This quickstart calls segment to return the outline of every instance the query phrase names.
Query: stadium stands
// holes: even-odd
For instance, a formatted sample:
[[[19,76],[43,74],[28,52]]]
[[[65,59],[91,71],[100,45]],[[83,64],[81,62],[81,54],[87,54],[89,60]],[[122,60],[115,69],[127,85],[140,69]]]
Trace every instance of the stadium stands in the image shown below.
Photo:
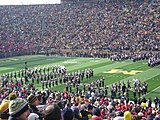
[[[121,53],[130,54],[130,52],[137,54],[138,51],[139,55],[142,51],[156,51],[160,50],[159,45],[159,33],[158,35],[159,27],[159,22],[158,0],[152,0],[151,2],[147,2],[142,0],[143,1],[125,1],[120,3],[119,1],[113,3],[108,1],[106,2],[96,2],[92,3],[88,2],[73,3],[54,5],[50,5],[10,6],[0,6],[1,26],[1,41],[0,43],[1,57],[17,55],[30,54],[36,54],[43,50],[47,54],[51,54],[55,53],[63,55],[91,56],[95,55],[100,56],[107,56],[103,54],[115,53],[116,52]]]
[[[159,18],[159,1],[157,0],[147,1],[139,0],[135,1],[111,2],[112,1],[70,3],[54,5],[4,6],[0,6],[0,57],[8,57],[16,55],[37,54],[43,52],[48,55],[57,54],[71,56],[104,57],[108,57],[112,60],[118,60],[133,59],[134,62],[144,59],[149,59],[148,63],[151,67],[159,64],[160,53]],[[117,100],[114,92],[116,91],[116,96],[118,93],[118,83],[114,83],[111,87],[112,96],[107,96],[107,86],[104,86],[103,79],[98,79],[95,83],[83,84],[84,90],[85,92],[79,91],[78,86],[81,85],[78,77],[74,88],[77,89],[77,93],[73,94],[65,80],[62,84],[66,84],[66,92],[60,92],[49,90],[47,89],[51,86],[48,83],[44,89],[43,83],[43,79],[49,79],[54,76],[61,76],[70,78],[73,76],[78,76],[78,74],[66,74],[66,72],[58,68],[52,70],[55,74],[51,73],[51,71],[44,67],[43,69],[37,69],[37,71],[32,69],[18,71],[18,73],[6,74],[1,77],[2,83],[2,89],[0,89],[0,96],[1,102],[0,109],[0,113],[1,120],[13,115],[7,111],[11,111],[11,108],[7,109],[5,101],[13,103],[12,95],[10,93],[14,92],[17,97],[22,99],[13,98],[18,102],[24,101],[25,105],[27,105],[26,101],[23,100],[32,94],[36,96],[36,100],[40,101],[44,108],[35,110],[42,113],[47,104],[57,103],[60,109],[68,113],[67,109],[71,109],[70,113],[73,114],[74,119],[80,119],[84,120],[93,119],[108,119],[106,120],[119,119],[130,120],[131,116],[133,120],[156,120],[160,119],[160,99],[156,97],[152,103],[151,99],[146,100],[144,97],[139,96],[138,100],[136,99],[132,102],[127,99],[128,91],[119,89],[120,93],[122,90],[124,96],[119,95],[119,99]],[[34,79],[37,79],[37,83],[42,82],[43,91],[38,90],[31,84],[23,87],[23,83],[27,84],[29,79],[30,80],[34,77],[33,82],[34,84]],[[102,87],[106,90],[103,94],[97,90]],[[140,87],[147,86],[147,83],[143,83],[136,86]],[[94,71],[88,69],[90,75]],[[124,82],[120,87],[126,87]],[[55,80],[55,85],[59,84],[63,81],[56,83]],[[28,108],[23,112],[27,111],[29,115]],[[87,85],[88,90],[84,89]],[[73,81],[68,85],[73,84]],[[19,79],[21,75],[23,78]]]

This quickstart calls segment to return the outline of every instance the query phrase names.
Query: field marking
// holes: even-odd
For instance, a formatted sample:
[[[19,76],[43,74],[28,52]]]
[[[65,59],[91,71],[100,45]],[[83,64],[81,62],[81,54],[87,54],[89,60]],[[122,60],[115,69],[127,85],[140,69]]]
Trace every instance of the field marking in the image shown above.
[[[93,66],[94,65],[96,65],[101,64],[99,62],[95,62],[94,64],[88,61],[91,59],[88,60],[85,60],[81,61],[83,60],[78,60],[78,63],[80,63],[75,65],[76,66],[69,66],[68,69],[71,69],[67,72],[74,71],[76,69],[88,68],[87,67],[89,68]],[[109,61],[107,61],[103,59],[102,58],[101,63],[107,63],[106,64],[111,62]],[[84,65],[81,65],[79,64],[83,64]],[[104,67],[104,66],[103,65],[103,67]],[[97,68],[96,67],[96,69],[97,69]],[[98,69],[98,71],[99,71],[99,70]],[[98,73],[97,72],[97,74],[98,74]]]
[[[145,65],[149,63],[143,63],[141,64],[145,64]]]
[[[73,61],[63,61],[65,62],[61,62],[66,64],[67,63],[74,64],[79,62]]]
[[[92,60],[89,62],[99,62],[99,60]]]
[[[119,65],[119,63],[122,63],[122,62],[115,62],[109,65],[107,65],[107,69],[106,69],[106,66],[103,67],[104,69],[106,69],[106,70],[110,70],[110,69],[117,69],[117,66],[118,66],[118,68],[121,68],[127,66],[127,65],[132,65],[132,64],[135,64],[134,62],[131,62],[130,60],[128,60],[129,61],[123,62],[123,63],[129,62],[129,64],[125,64],[125,65],[123,65],[121,64]],[[132,69],[129,69],[129,70],[133,70],[134,69],[140,68],[141,66],[144,66],[144,65],[138,65],[138,66],[132,67]],[[98,70],[98,72],[96,74],[99,74],[100,72],[99,72],[100,70]],[[116,66],[114,65],[113,64],[116,64]],[[99,68],[96,68],[96,69],[99,69]],[[148,69],[151,69],[151,68],[148,68]],[[136,75],[138,75],[136,74]],[[139,63],[139,62],[138,63]],[[146,70],[145,70],[146,71]],[[102,71],[101,71],[102,72]],[[114,74],[113,75],[114,75]]]
[[[126,82],[128,80],[132,79],[132,80],[137,77],[136,76],[135,77],[134,76],[132,76],[125,78],[118,81],[123,81]],[[140,80],[142,82],[142,81],[148,81],[149,79],[151,79],[157,76],[157,75],[159,75],[159,74],[154,75],[151,77],[146,78],[145,80]],[[115,83],[115,82],[112,83],[107,85],[107,86],[111,86],[112,84]],[[152,68],[149,69],[145,71],[148,71],[151,70]],[[115,74],[112,75],[115,76]],[[137,79],[140,79],[140,78],[137,78]],[[117,82],[119,82],[117,81]],[[143,73],[143,72],[142,73]],[[136,74],[137,75],[137,74]],[[159,87],[160,87],[160,86]]]
[[[0,71],[9,70],[13,69],[15,68],[5,67],[0,67]]]
[[[115,73],[116,74],[121,73],[131,75],[135,75],[135,74],[143,72],[144,71],[138,70],[129,70],[129,71],[121,69],[111,69],[110,71],[106,71],[102,73],[111,73],[111,74]]]
[[[142,79],[143,81],[148,81],[149,79],[145,79],[143,78],[143,79],[139,77],[139,79]],[[153,90],[155,91],[156,89],[158,89],[159,87],[158,88],[155,88],[155,90],[153,88],[152,91],[149,92],[153,92]],[[127,78],[126,77],[124,81],[128,81],[126,79],[128,79],[128,77]],[[136,66],[135,67],[132,67],[132,70],[133,68],[137,68]],[[147,71],[150,70],[151,68],[147,70],[144,70]],[[115,83],[114,81],[112,84]],[[122,62],[122,63],[125,63],[125,62]],[[115,74],[112,75],[115,76]],[[151,78],[154,78],[153,76]],[[121,79],[121,82],[123,79]],[[143,66],[143,65],[140,65]],[[44,65],[43,66],[44,66]],[[138,67],[139,68],[139,67]],[[155,76],[155,75],[154,75]],[[157,75],[156,75],[157,76]],[[133,78],[133,77],[132,77]],[[150,77],[149,77],[150,78]],[[149,93],[148,94],[149,94]]]
[[[146,96],[152,92],[155,91],[160,88],[160,86],[158,87],[157,87],[153,89],[149,92],[145,93],[147,94],[143,96]],[[145,81],[147,81],[157,76],[157,74],[153,76],[144,80]],[[119,81],[123,82],[122,81],[126,82],[128,77],[127,78],[119,80]],[[112,83],[107,85],[107,84],[105,85],[109,87],[114,83],[116,82],[114,82]],[[148,69],[147,71],[151,69],[152,68]],[[113,74],[114,76],[116,75],[114,74]],[[134,80],[130,81],[133,82],[133,81]],[[134,76],[129,76],[132,77]],[[142,95],[141,97],[143,97]],[[159,74],[158,73],[158,75],[159,75]],[[117,80],[117,82],[118,82],[118,81]],[[109,89],[109,91],[110,91],[110,90]],[[109,94],[110,94],[110,93],[109,92]]]
[[[56,60],[54,59],[45,59],[48,60]]]
[[[156,88],[151,90],[151,91],[146,93],[145,96],[146,96],[154,91],[155,91],[160,88],[160,86]],[[142,97],[143,97],[143,96],[142,95]]]
[[[129,79],[135,79],[133,78],[143,79],[140,77],[138,78],[139,75],[149,71],[153,69],[151,68],[150,68],[146,70],[141,73],[137,74],[134,76],[130,76],[126,78],[120,80],[127,81]],[[152,77],[145,78],[143,77],[145,80],[142,81],[146,81],[160,74],[155,74],[157,75],[153,75]],[[115,74],[112,75],[115,76]],[[156,67],[155,66],[155,68],[156,68]]]
[[[14,61],[20,60],[17,58],[9,58],[9,60]]]

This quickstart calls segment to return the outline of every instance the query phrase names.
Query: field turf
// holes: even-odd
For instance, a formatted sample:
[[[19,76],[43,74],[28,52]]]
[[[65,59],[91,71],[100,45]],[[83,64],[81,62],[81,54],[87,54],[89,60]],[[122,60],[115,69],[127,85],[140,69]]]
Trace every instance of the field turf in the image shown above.
[[[90,68],[94,70],[94,77],[89,79],[84,79],[83,83],[90,83],[90,82],[98,79],[104,77],[105,79],[105,85],[109,86],[113,83],[119,81],[124,81],[127,83],[128,79],[129,80],[133,83],[133,79],[138,79],[143,82],[145,80],[148,84],[148,92],[146,96],[146,98],[152,97],[151,98],[153,99],[156,95],[159,99],[160,97],[160,66],[154,67],[152,68],[147,66],[147,61],[143,61],[133,62],[130,60],[118,62],[113,62],[106,58],[88,58],[68,57],[61,57],[37,55],[35,56],[26,56],[16,57],[4,59],[0,59],[0,75],[6,73],[20,70],[25,68],[25,64],[23,63],[27,62],[28,64],[27,63],[28,68],[37,67],[38,65],[41,67],[48,66],[52,67],[52,65],[63,65],[67,68],[67,73],[76,72],[79,70],[84,70]],[[58,85],[51,89],[55,90],[64,91],[65,87],[64,85]],[[35,86],[39,89],[41,89],[41,84],[35,84]],[[132,94],[130,94],[130,98],[132,98]]]

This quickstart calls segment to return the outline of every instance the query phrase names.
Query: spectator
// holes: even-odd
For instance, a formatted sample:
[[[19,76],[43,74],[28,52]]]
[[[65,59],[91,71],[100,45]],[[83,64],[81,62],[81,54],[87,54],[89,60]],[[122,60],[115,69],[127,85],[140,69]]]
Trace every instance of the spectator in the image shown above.
[[[86,105],[88,114],[88,119],[91,119],[92,118],[92,114],[93,106],[91,104],[87,104],[87,107]]]
[[[93,115],[91,119],[92,120],[101,120],[100,113],[100,109],[98,108],[94,108],[92,112],[92,116]]]
[[[67,107],[63,109],[62,112],[62,116],[63,120],[73,120],[73,113],[72,109],[71,109],[68,107]]]
[[[118,111],[117,110],[116,117],[112,120],[124,120],[123,113],[124,112]]]
[[[28,115],[28,120],[39,120],[39,116],[38,115],[34,113],[30,113],[29,117]]]
[[[124,112],[124,120],[131,120],[131,113],[129,111],[125,111],[127,112]]]
[[[0,120],[8,120],[9,116],[9,100],[3,100],[3,101],[0,106]]]
[[[9,104],[9,113],[10,117],[9,115],[9,120],[28,120],[28,117],[30,113],[28,106],[28,102],[24,99],[20,98],[14,98],[16,99],[12,99]]]
[[[62,120],[61,111],[58,105],[54,104],[51,104],[47,106],[44,112],[44,120]]]
[[[148,116],[147,120],[154,120],[156,115],[156,111],[154,109],[151,114]]]
[[[42,120],[42,116],[43,116],[41,112],[39,111],[37,107],[39,104],[40,103],[37,97],[38,96],[36,96],[32,94],[30,94],[27,98],[29,105],[31,114],[32,113],[36,113],[39,117],[41,120]]]
[[[78,107],[75,106],[71,107],[71,108],[73,112],[73,117],[74,115],[73,120],[82,120],[81,116],[80,118],[80,113]]]

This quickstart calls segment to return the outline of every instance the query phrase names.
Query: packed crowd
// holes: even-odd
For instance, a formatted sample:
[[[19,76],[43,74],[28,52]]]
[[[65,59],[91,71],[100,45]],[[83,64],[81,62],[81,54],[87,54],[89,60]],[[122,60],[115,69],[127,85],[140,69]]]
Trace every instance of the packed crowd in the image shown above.
[[[129,101],[124,98],[123,98],[119,100],[115,99],[111,99],[105,96],[97,94],[93,94],[89,93],[88,94],[87,96],[82,94],[75,94],[67,92],[59,92],[48,90],[43,91],[43,92],[36,90],[32,91],[28,91],[27,96],[24,98],[18,96],[18,94],[14,93],[10,93],[3,101],[0,106],[0,116],[1,120],[7,120],[5,119],[14,120],[38,120],[36,119],[43,120],[159,120],[160,118],[160,100],[157,98],[154,99],[154,102],[150,99],[146,100],[144,97],[137,102],[137,103]],[[154,107],[153,104],[151,103],[155,103]]]
[[[62,118],[65,120],[101,120],[105,119],[110,120],[115,119],[130,120],[124,118],[128,116],[128,115],[134,117],[133,120],[152,120],[156,120],[160,119],[159,117],[160,99],[156,97],[152,103],[153,98],[146,100],[144,96],[147,92],[148,84],[137,79],[132,80],[134,81],[128,80],[127,82],[121,81],[116,82],[109,86],[104,85],[105,80],[103,77],[95,81],[88,83],[83,82],[84,77],[89,81],[94,75],[94,71],[89,68],[85,70],[75,72],[68,74],[65,66],[56,65],[49,68],[48,66],[31,68],[27,68],[21,71],[16,72],[2,75],[0,79],[1,79],[2,83],[0,91],[0,98],[1,102],[0,109],[0,116],[2,120],[8,118],[12,120],[18,118],[21,120],[26,120],[27,118],[30,120],[35,120],[35,117],[39,117],[39,119],[51,120],[55,120],[58,118],[52,118],[58,116],[49,115],[45,111],[46,107],[51,104],[57,104]],[[63,84],[67,86],[64,92],[55,91],[50,89],[56,86]],[[37,85],[42,84],[42,90],[36,89],[34,85],[36,79]],[[132,102],[129,100],[129,96],[133,96]],[[47,82],[46,87],[43,86],[44,80],[46,84]],[[56,82],[52,87],[54,79]],[[76,89],[73,93],[72,88]],[[25,119],[20,118],[22,117],[26,117]],[[127,116],[125,115],[127,110]],[[52,81],[52,84],[49,82]],[[50,116],[49,118],[46,116]]]
[[[150,51],[160,51],[159,20],[158,0],[152,0],[151,2],[147,2],[142,0],[143,1],[113,2],[107,1],[103,2],[81,3],[70,3],[55,5],[41,5],[19,6],[0,6],[0,53],[12,53],[15,51],[29,51],[35,54],[39,49],[43,50],[49,54],[53,54],[57,51],[59,54],[71,56],[73,55],[77,56],[108,57],[112,60],[123,60],[132,58],[134,62],[142,59],[148,59],[148,65],[153,66],[158,65],[160,57],[159,53]],[[148,83],[141,83],[138,79],[134,83],[132,88],[131,86],[131,82],[118,82],[108,86],[104,86],[104,77],[88,84],[83,84],[83,78],[88,79],[94,75],[94,71],[89,69],[69,74],[64,66],[53,66],[51,70],[48,66],[43,68],[39,67],[31,69],[27,69],[13,73],[7,73],[0,77],[2,83],[0,91],[0,97],[1,101],[0,110],[0,119],[19,120],[34,120],[38,119],[51,120],[101,120],[105,119],[110,120],[160,120],[160,99],[156,97],[153,102],[151,98],[147,100],[143,97],[147,92]],[[52,87],[60,84],[64,84],[66,87],[65,92],[61,92],[49,90]],[[133,90],[134,101],[129,101],[129,90]],[[34,85],[35,81],[42,86],[42,91],[36,89]],[[72,88],[76,89],[76,93],[72,92]]]
[[[36,53],[40,49],[49,52],[46,54],[52,54],[56,52],[63,55],[65,54],[70,55],[84,56],[95,55],[101,56],[109,52],[122,52],[128,50],[133,53],[139,51],[149,51],[160,50],[159,46],[159,19],[158,0],[154,0],[148,2],[141,0],[143,1],[132,1],[114,2],[108,1],[85,3],[86,2],[76,3],[70,3],[54,5],[41,5],[19,6],[0,6],[0,22],[1,26],[0,35],[0,47],[1,53],[6,53],[10,52],[28,50],[33,52],[31,53]]]

